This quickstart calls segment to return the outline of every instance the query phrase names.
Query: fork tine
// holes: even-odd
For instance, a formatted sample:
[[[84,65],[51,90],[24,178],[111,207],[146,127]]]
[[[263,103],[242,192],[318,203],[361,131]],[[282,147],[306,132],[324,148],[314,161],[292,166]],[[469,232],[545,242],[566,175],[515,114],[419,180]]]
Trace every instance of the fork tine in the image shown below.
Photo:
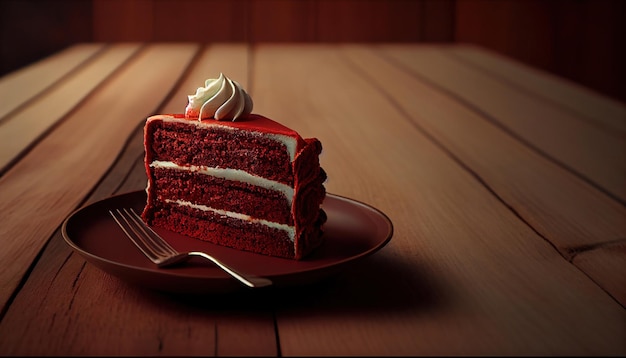
[[[134,227],[119,209],[116,209],[117,214],[110,210],[109,211],[110,214],[116,222],[126,235],[144,254],[147,257],[153,262],[158,262],[158,256],[147,246],[145,242],[141,237],[141,236]]]
[[[140,235],[142,240],[148,247],[154,253],[162,259],[165,257],[170,256],[176,254],[176,251],[167,244],[164,240],[148,227],[138,215],[134,211],[131,213],[128,209],[124,208],[123,210],[126,217],[130,219],[136,228],[141,231]]]
[[[124,209],[131,218],[141,229],[144,234],[152,240],[149,240],[153,243],[158,250],[162,252],[166,255],[173,255],[178,254],[178,251],[171,246],[170,244],[154,231],[151,227],[147,225],[135,211],[132,207],[130,210]]]

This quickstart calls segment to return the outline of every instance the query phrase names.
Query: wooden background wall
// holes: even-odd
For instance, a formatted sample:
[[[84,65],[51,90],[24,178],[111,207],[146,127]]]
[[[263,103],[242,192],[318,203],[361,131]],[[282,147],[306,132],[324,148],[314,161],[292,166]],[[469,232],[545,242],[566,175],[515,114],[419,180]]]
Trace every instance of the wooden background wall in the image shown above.
[[[466,42],[477,44],[577,82],[622,101],[626,102],[626,38],[626,1],[620,0],[0,0],[0,75],[19,68],[74,43],[81,42],[149,41],[250,42]]]

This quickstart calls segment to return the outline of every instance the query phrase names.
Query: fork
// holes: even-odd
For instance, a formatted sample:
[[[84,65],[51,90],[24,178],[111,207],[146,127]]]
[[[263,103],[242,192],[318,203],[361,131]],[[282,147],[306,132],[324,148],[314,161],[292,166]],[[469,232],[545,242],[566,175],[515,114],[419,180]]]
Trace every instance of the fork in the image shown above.
[[[197,251],[181,252],[176,250],[143,221],[139,215],[132,209],[124,209],[109,210],[109,212],[118,225],[137,247],[141,250],[144,255],[159,267],[166,267],[186,260],[192,257],[200,257],[210,261],[239,281],[249,287],[256,288],[272,285],[272,281],[266,278],[251,276],[245,276],[235,271],[214,257],[204,252]]]

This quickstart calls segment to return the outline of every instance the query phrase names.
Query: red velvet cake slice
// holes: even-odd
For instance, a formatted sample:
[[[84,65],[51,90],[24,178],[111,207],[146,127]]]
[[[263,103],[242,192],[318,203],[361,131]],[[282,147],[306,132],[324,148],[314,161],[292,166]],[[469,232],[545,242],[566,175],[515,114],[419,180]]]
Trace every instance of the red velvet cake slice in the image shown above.
[[[185,114],[157,115],[148,118],[145,125],[145,164],[148,177],[147,202],[142,217],[148,224],[177,232],[190,237],[241,250],[292,259],[301,259],[322,243],[322,226],[327,217],[321,207],[325,194],[326,172],[320,167],[319,158],[322,149],[320,141],[314,138],[304,139],[295,131],[263,116],[251,114],[252,101],[239,84],[221,75],[217,80],[210,79],[190,98]]]

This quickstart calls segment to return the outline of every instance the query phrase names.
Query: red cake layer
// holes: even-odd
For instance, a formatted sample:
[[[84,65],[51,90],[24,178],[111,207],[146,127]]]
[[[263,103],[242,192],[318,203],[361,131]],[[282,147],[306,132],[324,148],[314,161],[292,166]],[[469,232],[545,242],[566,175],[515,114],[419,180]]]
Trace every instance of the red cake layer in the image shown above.
[[[276,122],[258,115],[249,115],[243,120],[235,122],[219,121],[209,119],[201,121],[193,120],[185,120],[181,123],[164,121],[157,118],[149,118],[146,124],[145,146],[148,148],[146,161],[151,162],[155,160],[170,161],[181,164],[240,169],[265,178],[293,185],[293,173],[290,163],[291,159],[282,144],[272,139],[260,136],[264,134],[283,135],[292,138],[296,143],[296,152],[300,151],[307,144],[296,132],[283,126]],[[205,128],[187,124],[187,121],[194,123],[202,123],[211,127]],[[183,115],[168,115],[176,119],[183,120]]]
[[[166,204],[160,207],[154,207],[150,214],[152,218],[152,225],[165,228],[171,228],[175,227],[177,232],[190,237],[233,248],[271,256],[290,258],[300,258],[307,255],[321,243],[321,237],[322,233],[318,226],[304,233],[297,239],[301,246],[299,256],[296,256],[294,243],[285,231],[246,221],[243,221],[221,216],[211,212],[206,212],[186,207]],[[321,213],[320,218],[325,218],[325,214]]]
[[[290,225],[294,224],[291,214],[291,205],[286,197],[282,193],[245,183],[184,171],[168,169],[154,169],[154,192],[160,200],[170,199],[187,201],[196,204],[208,206],[214,209],[222,210],[244,214],[256,218],[260,218],[277,223]]]

